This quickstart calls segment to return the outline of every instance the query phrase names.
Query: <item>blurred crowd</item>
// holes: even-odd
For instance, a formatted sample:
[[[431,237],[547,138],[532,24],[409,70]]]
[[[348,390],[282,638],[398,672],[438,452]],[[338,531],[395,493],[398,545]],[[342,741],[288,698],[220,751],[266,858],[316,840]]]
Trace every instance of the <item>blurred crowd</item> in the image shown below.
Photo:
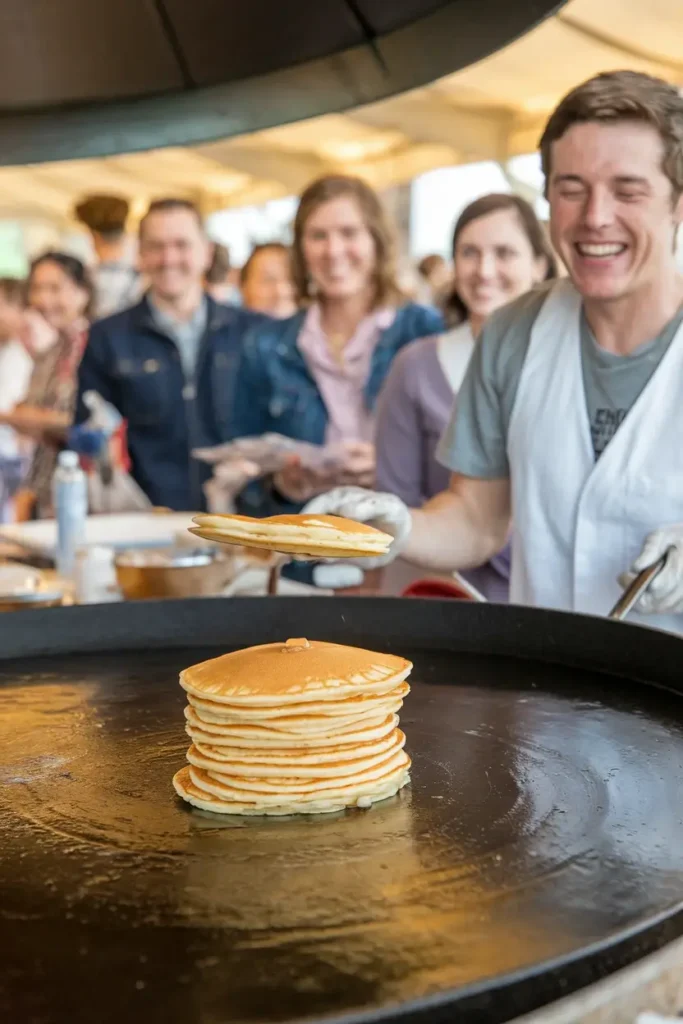
[[[400,276],[397,233],[378,195],[362,180],[337,174],[314,181],[300,196],[291,248],[277,241],[256,246],[242,268],[232,267],[227,249],[210,241],[198,209],[184,198],[153,201],[139,225],[135,260],[130,257],[127,201],[107,195],[86,197],[74,212],[91,234],[96,261],[89,268],[69,253],[48,250],[32,261],[26,281],[0,279],[0,463],[4,520],[51,516],[51,482],[59,450],[71,446],[96,463],[99,451],[92,437],[91,392],[118,412],[125,425],[125,465],[139,503],[186,511],[207,508],[207,497],[219,491],[225,506],[256,517],[298,510],[312,497],[342,483],[380,487],[416,508],[445,487],[448,472],[434,456],[484,321],[497,309],[558,272],[545,232],[530,205],[514,194],[487,194],[466,207],[454,227],[451,259],[429,255],[416,268],[414,289]],[[239,439],[273,435],[318,446],[327,457],[311,462],[293,456],[273,472],[243,458],[221,472],[192,453]],[[491,564],[473,571],[472,578],[487,596],[505,597],[510,566],[504,550]]]

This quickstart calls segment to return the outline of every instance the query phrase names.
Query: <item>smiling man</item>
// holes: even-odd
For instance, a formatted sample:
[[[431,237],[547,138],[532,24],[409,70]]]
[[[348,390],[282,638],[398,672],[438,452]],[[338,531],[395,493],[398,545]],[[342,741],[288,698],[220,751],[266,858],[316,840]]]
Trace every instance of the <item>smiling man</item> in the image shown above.
[[[153,504],[183,511],[200,510],[206,506],[202,487],[211,471],[191,457],[192,448],[216,445],[232,436],[231,425],[233,385],[242,339],[246,329],[264,318],[243,309],[219,305],[205,293],[203,281],[213,251],[197,208],[187,200],[171,198],[153,202],[141,222],[139,232],[139,266],[150,287],[141,303],[93,325],[79,372],[78,423],[90,415],[81,398],[86,391],[95,390],[126,417],[133,476]]]
[[[683,633],[683,283],[675,262],[676,234],[683,215],[683,99],[676,89],[655,78],[625,71],[601,75],[572,91],[551,115],[541,142],[553,244],[566,264],[570,278],[530,293],[494,315],[482,333],[450,425],[440,445],[440,458],[453,472],[449,490],[412,513],[394,497],[360,490],[331,492],[312,503],[308,510],[335,512],[371,522],[395,534],[392,552],[431,570],[447,571],[480,565],[502,548],[513,523],[511,601],[598,614],[608,613],[620,594],[619,576],[632,565],[637,572],[670,549],[666,565],[636,609],[652,624]]]

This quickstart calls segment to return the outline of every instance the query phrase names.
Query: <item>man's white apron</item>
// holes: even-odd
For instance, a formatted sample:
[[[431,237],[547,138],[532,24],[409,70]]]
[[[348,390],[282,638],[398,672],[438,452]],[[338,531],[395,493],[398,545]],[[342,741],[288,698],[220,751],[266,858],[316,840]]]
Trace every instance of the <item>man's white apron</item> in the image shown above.
[[[629,567],[640,552],[646,535],[655,529],[683,521],[683,325],[652,376],[597,462],[594,457],[582,375],[580,332],[581,297],[566,279],[553,287],[534,325],[510,422],[508,441],[514,524],[511,589],[511,602],[602,615],[607,614],[622,593],[616,577]],[[683,615],[641,616],[631,613],[630,620],[676,632],[683,632]]]

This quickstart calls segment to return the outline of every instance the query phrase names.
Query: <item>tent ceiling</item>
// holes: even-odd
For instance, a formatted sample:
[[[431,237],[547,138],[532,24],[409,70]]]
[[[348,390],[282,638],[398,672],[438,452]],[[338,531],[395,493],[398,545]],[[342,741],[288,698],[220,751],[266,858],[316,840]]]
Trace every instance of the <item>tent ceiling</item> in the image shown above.
[[[290,4],[279,0],[115,0],[101,4],[86,0],[2,0],[0,7],[0,160],[3,164],[107,155],[232,136],[366,103],[413,88],[468,65],[507,44],[561,6],[563,0],[296,0]]]
[[[381,189],[408,180],[425,171],[442,166],[487,159],[503,160],[533,150],[548,112],[569,88],[598,71],[627,67],[648,71],[683,86],[683,60],[677,54],[683,34],[683,2],[677,0],[572,0],[561,12],[498,53],[424,88],[344,114],[335,114],[193,147],[160,149],[153,152],[14,168],[0,168],[0,213],[42,215],[68,220],[74,198],[91,189],[112,190],[129,196],[140,210],[152,196],[171,193],[194,197],[206,211],[261,202],[296,192],[318,174],[338,169],[360,174]],[[376,10],[384,10],[383,1],[377,0]]]

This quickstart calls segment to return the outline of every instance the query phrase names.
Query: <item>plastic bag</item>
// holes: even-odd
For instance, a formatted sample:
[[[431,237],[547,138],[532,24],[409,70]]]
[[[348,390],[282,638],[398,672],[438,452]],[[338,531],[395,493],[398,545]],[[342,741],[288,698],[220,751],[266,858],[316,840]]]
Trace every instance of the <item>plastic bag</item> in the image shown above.
[[[330,472],[343,468],[346,463],[346,455],[342,445],[317,445],[292,439],[275,433],[268,433],[259,436],[245,437],[218,446],[196,449],[192,453],[194,457],[201,461],[212,465],[234,461],[242,461],[252,463],[258,467],[261,476],[277,472],[283,469],[291,458],[296,457],[303,468],[319,472]]]
[[[70,437],[70,445],[81,455],[88,478],[89,512],[96,514],[142,511],[151,508],[151,502],[129,473],[130,461],[128,452],[126,422],[118,411],[95,391],[86,391],[83,400],[90,413],[87,421],[80,427],[73,428]]]
[[[111,514],[149,510],[153,506],[147,496],[127,472],[114,468],[105,481],[97,470],[89,472],[87,478],[89,512],[92,514]]]

